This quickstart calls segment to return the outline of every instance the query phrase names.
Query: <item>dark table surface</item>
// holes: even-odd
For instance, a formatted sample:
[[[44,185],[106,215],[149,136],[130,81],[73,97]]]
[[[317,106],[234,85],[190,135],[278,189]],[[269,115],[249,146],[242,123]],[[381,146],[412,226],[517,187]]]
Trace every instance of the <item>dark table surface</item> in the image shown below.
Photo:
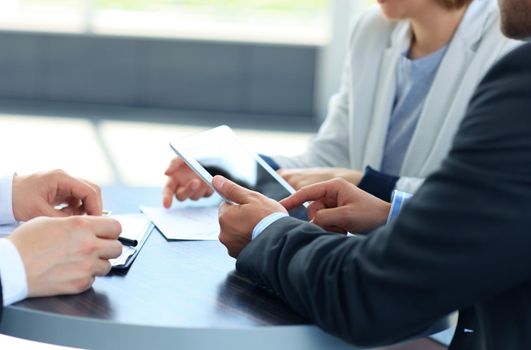
[[[225,329],[247,329],[255,327],[286,325],[304,325],[310,323],[292,311],[280,300],[254,286],[234,273],[235,260],[228,256],[224,247],[218,241],[167,241],[155,228],[129,270],[125,273],[113,273],[108,276],[97,278],[93,288],[81,295],[30,299],[17,304],[15,308],[106,321],[123,324],[159,327]],[[161,190],[157,188],[141,188],[113,187],[103,191],[105,209],[110,210],[115,214],[139,213],[138,205],[160,206]],[[400,349],[442,349],[429,340],[423,339],[395,348]]]

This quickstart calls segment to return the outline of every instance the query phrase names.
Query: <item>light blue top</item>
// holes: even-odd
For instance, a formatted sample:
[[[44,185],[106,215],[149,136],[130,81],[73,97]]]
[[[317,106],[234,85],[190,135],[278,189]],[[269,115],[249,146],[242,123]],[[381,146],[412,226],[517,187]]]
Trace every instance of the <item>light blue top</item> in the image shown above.
[[[402,53],[397,66],[396,93],[392,113],[388,127],[383,156],[380,171],[387,174],[395,176],[400,175],[400,171],[408,148],[423,108],[426,97],[429,91],[437,71],[446,51],[446,46],[427,56],[418,59],[412,60],[408,58],[408,54],[409,50]]]

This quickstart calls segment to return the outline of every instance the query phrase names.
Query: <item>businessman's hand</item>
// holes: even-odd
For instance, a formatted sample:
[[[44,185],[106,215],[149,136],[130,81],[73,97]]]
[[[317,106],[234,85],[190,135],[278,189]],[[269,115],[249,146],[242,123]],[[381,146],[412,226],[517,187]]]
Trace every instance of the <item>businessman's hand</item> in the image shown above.
[[[308,201],[312,202],[308,208],[308,218],[315,224],[328,231],[341,232],[363,232],[377,227],[385,223],[390,209],[390,204],[360,189],[343,179],[335,179],[305,187],[279,202],[288,210],[295,208]]]
[[[197,200],[201,198],[210,196],[213,192],[208,185],[203,182],[184,162],[181,158],[177,157],[170,162],[170,164],[164,174],[169,177],[163,191],[163,206],[167,208],[171,207],[173,197],[174,197],[181,201],[188,199]]]
[[[302,188],[302,187],[337,178],[342,178],[355,185],[358,185],[364,173],[356,170],[344,168],[336,168],[330,167],[328,168],[305,168],[283,169],[278,170],[279,175],[285,179],[293,188],[297,190]]]
[[[32,297],[79,293],[91,287],[96,276],[105,275],[112,269],[108,259],[117,257],[121,254],[122,246],[117,240],[121,230],[121,226],[116,220],[100,217],[78,216],[65,218],[49,218],[43,217],[30,220],[15,230],[9,238],[13,242],[22,258],[26,271],[28,286],[28,296]]]
[[[101,189],[96,185],[84,180],[74,178],[59,169],[54,171],[42,172],[25,176],[15,176],[13,180],[13,210],[16,220],[21,221],[26,221],[39,216],[62,217],[73,215],[89,214],[90,215],[101,215],[102,209]],[[65,205],[65,207],[59,210],[54,208],[59,205]]]
[[[248,190],[221,176],[215,176],[213,180],[213,185],[219,193],[236,204],[231,204],[223,203],[220,207],[219,213],[220,233],[219,238],[221,243],[227,247],[229,255],[236,258],[244,247],[251,241],[252,232],[254,228],[262,219],[271,214],[277,212],[287,212],[285,208],[277,202],[257,192]]]

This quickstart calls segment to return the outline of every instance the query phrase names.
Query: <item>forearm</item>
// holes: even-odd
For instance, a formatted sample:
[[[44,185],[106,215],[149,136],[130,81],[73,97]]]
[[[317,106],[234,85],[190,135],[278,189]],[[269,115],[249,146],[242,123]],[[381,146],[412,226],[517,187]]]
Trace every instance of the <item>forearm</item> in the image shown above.
[[[357,345],[368,346],[393,343],[413,336],[430,327],[437,316],[424,318],[413,326],[407,322],[398,322],[391,317],[395,312],[402,313],[392,305],[398,299],[408,299],[408,295],[402,295],[382,281],[370,283],[362,282],[370,280],[373,273],[379,274],[366,261],[358,262],[355,256],[364,250],[369,241],[362,237],[351,237],[327,232],[314,225],[302,222],[292,218],[283,218],[272,224],[238,256],[237,271],[258,285],[282,298],[298,313],[310,319],[325,330]],[[440,316],[446,315],[446,309],[433,313]]]

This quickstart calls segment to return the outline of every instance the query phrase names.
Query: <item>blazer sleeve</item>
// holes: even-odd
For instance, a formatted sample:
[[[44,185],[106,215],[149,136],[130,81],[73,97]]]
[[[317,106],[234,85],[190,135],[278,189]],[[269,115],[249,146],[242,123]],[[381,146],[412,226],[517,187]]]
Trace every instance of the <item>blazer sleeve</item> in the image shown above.
[[[300,155],[289,157],[278,155],[271,157],[281,168],[300,168],[323,167],[350,167],[349,151],[348,147],[349,141],[349,111],[348,102],[350,71],[350,65],[347,59],[342,72],[342,81],[340,89],[330,100],[328,108],[329,112],[325,120],[321,126],[317,134],[309,143],[305,151]]]
[[[2,319],[3,305],[3,289],[1,281],[1,276],[0,279],[0,324]]]
[[[368,31],[367,23],[372,22],[377,12],[372,9],[362,15],[355,23],[352,29],[346,58],[344,62],[339,90],[331,98],[328,105],[328,113],[317,134],[309,143],[306,149],[302,154],[291,157],[276,155],[271,158],[282,168],[338,167],[351,168],[349,145],[350,132],[349,123],[350,116],[349,97],[353,78],[357,73],[352,71],[357,68],[351,66],[351,57],[353,53],[355,45],[358,40],[365,40],[366,36],[360,39],[360,33],[364,33]]]
[[[455,310],[470,306],[531,279],[531,255],[529,249],[531,242],[531,139],[531,71],[529,63],[531,47],[527,45],[510,54],[494,67],[479,86],[458,132],[451,151],[439,170],[429,177],[392,223],[376,230],[365,238],[343,236],[326,232],[316,226],[287,217],[275,222],[242,251],[236,263],[239,273],[278,295],[296,311],[312,320],[324,329],[362,347],[393,343],[421,332],[439,318]]]

